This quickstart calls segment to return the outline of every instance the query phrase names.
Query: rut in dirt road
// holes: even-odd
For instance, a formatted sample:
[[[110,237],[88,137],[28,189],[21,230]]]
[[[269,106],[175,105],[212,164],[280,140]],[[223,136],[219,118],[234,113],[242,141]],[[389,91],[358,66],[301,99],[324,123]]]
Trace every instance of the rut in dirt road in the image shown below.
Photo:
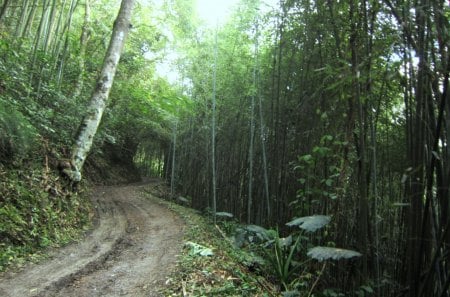
[[[93,202],[98,212],[98,222],[95,229],[81,242],[56,250],[51,254],[49,259],[38,264],[30,264],[19,272],[5,275],[0,277],[0,296],[7,297],[46,296],[90,297],[97,296],[160,296],[157,292],[164,284],[180,250],[184,223],[176,215],[161,204],[157,198],[151,197],[143,197],[142,188],[150,185],[140,185],[95,188]]]

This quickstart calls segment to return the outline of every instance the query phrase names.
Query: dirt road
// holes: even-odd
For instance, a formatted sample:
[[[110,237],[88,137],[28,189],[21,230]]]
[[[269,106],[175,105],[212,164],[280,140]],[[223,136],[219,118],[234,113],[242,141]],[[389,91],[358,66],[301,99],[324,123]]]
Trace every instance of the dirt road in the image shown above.
[[[95,189],[93,201],[98,213],[98,220],[94,230],[82,241],[57,250],[51,253],[50,258],[38,264],[30,264],[19,272],[11,273],[4,275],[0,278],[0,296],[7,297],[46,296],[84,297],[103,296],[160,296],[157,292],[159,287],[163,286],[181,248],[181,243],[184,223],[176,215],[159,203],[157,198],[143,197],[142,191],[143,184],[125,186],[101,187]]]

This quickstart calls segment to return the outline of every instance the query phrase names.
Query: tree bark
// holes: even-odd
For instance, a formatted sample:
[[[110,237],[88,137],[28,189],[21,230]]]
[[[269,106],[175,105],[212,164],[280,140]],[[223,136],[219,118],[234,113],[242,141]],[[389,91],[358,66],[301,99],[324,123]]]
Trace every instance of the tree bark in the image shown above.
[[[28,13],[28,9],[29,5],[30,4],[28,0],[24,1],[23,1],[21,8],[21,11],[19,20],[17,23],[17,24],[15,32],[15,36],[20,37],[18,36],[22,36],[23,29],[25,24],[25,20]],[[4,2],[7,3],[8,1]]]
[[[6,14],[6,13],[10,0],[5,0],[3,5],[0,10],[0,23],[2,23],[4,18]]]
[[[90,5],[89,0],[85,0],[85,13],[84,22],[80,39],[80,49],[78,57],[79,74],[77,79],[75,88],[73,94],[74,99],[78,98],[81,94],[84,85],[85,65],[86,52],[87,46],[90,36]]]
[[[95,88],[91,97],[87,112],[80,126],[72,152],[71,160],[72,166],[71,170],[65,170],[64,172],[72,181],[77,182],[81,180],[81,172],[83,165],[90,150],[104,111],[117,67],[126,38],[131,26],[131,13],[136,0],[123,0],[116,20],[114,24],[113,30],[109,46],[105,56],[102,69]]]
[[[217,57],[218,53],[217,32],[218,28],[216,28],[215,38],[214,53],[214,64],[213,79],[212,102],[212,124],[211,122],[212,127],[211,132],[212,130],[211,137],[211,151],[212,173],[212,189],[213,193],[212,197],[212,207],[214,215],[214,223],[216,223],[217,201],[217,188],[216,183],[217,185],[216,174],[216,87],[217,65]]]
[[[251,223],[252,214],[253,206],[253,182],[254,148],[255,121],[255,96],[256,94],[252,94],[251,97],[250,122],[250,130],[249,149],[248,153],[249,163],[249,169],[248,189],[247,220],[247,224]],[[257,54],[258,48],[257,39],[258,37],[256,32],[255,39],[255,45],[254,49],[255,61],[253,72],[253,85],[255,89],[255,93],[257,88]]]

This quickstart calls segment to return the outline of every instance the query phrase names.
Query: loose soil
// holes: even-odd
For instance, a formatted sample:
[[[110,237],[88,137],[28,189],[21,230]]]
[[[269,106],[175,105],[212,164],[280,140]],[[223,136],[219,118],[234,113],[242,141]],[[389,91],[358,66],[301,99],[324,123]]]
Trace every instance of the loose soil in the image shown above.
[[[29,264],[21,270],[0,275],[0,296],[6,297],[45,296],[85,297],[102,296],[162,296],[158,291],[163,287],[169,274],[175,263],[177,255],[181,250],[184,222],[156,198],[147,194],[143,194],[143,187],[158,187],[158,182],[154,182],[122,186],[96,187],[92,199],[97,213],[95,227],[83,240],[51,252],[48,259],[37,264]]]

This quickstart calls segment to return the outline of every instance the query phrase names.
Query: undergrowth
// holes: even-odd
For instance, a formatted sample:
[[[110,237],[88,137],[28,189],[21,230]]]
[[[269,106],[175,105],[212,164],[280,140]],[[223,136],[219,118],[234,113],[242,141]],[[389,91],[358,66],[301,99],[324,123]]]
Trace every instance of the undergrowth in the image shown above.
[[[88,228],[92,213],[89,200],[82,189],[75,192],[70,189],[60,177],[57,172],[38,164],[16,168],[6,168],[0,164],[0,272],[9,267],[19,267],[28,260],[36,260],[45,256],[41,251],[45,248],[63,245],[79,237],[82,231]]]
[[[193,296],[197,297],[206,296],[268,296],[279,296],[277,288],[262,276],[255,272],[247,261],[248,255],[243,251],[236,248],[222,236],[220,227],[215,225],[207,218],[200,215],[197,211],[170,202],[166,202],[169,208],[181,216],[187,225],[183,240],[185,244],[177,263],[176,269],[172,273],[166,283],[167,285],[161,293],[165,296]],[[207,256],[194,253],[190,245],[185,243],[194,243],[199,246],[212,251],[213,255]]]

